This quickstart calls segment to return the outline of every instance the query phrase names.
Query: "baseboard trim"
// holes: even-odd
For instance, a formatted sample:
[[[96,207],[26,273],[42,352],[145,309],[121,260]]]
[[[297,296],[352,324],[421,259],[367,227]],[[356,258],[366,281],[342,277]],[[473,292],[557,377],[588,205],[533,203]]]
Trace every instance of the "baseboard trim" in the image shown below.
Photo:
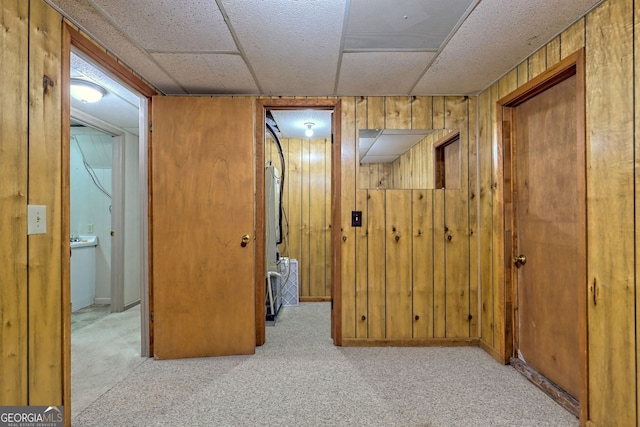
[[[481,349],[485,351],[487,353],[498,362],[505,365],[508,364],[508,359],[504,358],[499,351],[486,342],[481,339],[479,341],[479,345]]]
[[[342,346],[347,347],[432,347],[474,346],[478,346],[479,342],[479,338],[421,338],[399,339],[386,339],[364,338],[343,338],[342,342]]]
[[[331,296],[299,296],[299,302],[331,302],[332,298]]]
[[[520,359],[512,357],[510,360],[510,364],[519,372],[535,385],[543,391],[559,404],[574,415],[579,418],[580,413],[580,409],[578,400],[560,388],[537,371],[525,363]]]

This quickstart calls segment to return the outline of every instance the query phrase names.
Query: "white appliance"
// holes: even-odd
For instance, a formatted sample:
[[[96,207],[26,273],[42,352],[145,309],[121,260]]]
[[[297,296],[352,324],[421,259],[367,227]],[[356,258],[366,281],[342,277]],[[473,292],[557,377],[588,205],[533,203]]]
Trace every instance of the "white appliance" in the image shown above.
[[[71,240],[71,293],[72,311],[74,312],[91,305],[94,304],[96,283],[96,247],[98,244],[98,240],[97,236],[79,236]]]

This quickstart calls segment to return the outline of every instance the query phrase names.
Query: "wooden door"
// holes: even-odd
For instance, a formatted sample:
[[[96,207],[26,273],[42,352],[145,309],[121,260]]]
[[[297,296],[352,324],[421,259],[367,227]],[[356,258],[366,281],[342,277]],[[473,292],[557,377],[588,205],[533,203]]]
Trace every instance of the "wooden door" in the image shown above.
[[[152,180],[151,227],[153,274],[154,330],[154,354],[158,359],[212,356],[254,353],[255,347],[254,189],[253,101],[249,98],[163,97],[153,98],[153,143],[151,157]],[[242,239],[245,234],[252,236],[248,244],[243,244]]]
[[[515,357],[528,366],[535,375],[539,374],[575,399],[579,399],[581,382],[580,331],[581,286],[585,285],[584,260],[584,167],[578,141],[576,125],[576,79],[575,74],[514,108],[514,140],[512,160],[515,181],[513,197],[514,205],[514,257],[522,255],[527,258],[519,261],[514,260],[516,271],[517,301],[515,341]]]

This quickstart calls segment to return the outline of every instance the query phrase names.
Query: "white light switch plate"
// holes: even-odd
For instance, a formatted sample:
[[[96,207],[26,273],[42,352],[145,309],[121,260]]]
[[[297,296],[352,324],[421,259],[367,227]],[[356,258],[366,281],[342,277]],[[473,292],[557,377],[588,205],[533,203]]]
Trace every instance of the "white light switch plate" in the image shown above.
[[[39,234],[46,234],[46,205],[28,205],[28,235]]]

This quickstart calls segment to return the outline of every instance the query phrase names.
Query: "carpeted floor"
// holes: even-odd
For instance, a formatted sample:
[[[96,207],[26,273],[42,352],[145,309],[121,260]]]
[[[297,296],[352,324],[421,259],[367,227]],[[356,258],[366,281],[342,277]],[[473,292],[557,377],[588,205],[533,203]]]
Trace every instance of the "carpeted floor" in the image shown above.
[[[80,382],[83,367],[72,360],[73,381],[72,396],[74,426],[446,426],[579,426],[578,420],[554,402],[509,366],[501,366],[479,348],[335,348],[329,336],[330,303],[304,303],[297,307],[284,307],[275,326],[267,328],[267,344],[256,349],[255,355],[161,361],[133,357],[134,361],[95,360],[96,365],[102,363],[108,372],[113,371],[113,378],[79,408],[79,394],[89,396]],[[79,331],[100,331],[101,322],[109,321],[110,315]],[[132,341],[123,338],[126,333],[115,333],[120,338],[104,336],[116,345],[115,340],[122,340],[129,345]],[[74,336],[74,356],[82,338]],[[118,373],[114,363],[127,365]],[[103,381],[95,376],[93,383]]]

